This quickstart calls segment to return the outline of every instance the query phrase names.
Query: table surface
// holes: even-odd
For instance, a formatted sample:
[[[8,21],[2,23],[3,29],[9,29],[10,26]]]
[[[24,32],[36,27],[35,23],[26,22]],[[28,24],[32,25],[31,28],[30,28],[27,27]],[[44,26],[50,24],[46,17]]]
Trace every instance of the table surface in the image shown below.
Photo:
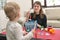
[[[49,40],[60,40],[60,29],[55,29],[55,34],[50,34],[48,32],[44,31],[41,32],[38,28],[35,32],[34,36],[32,40],[46,40],[44,39]],[[5,35],[0,35],[1,36],[6,37],[5,34],[5,32],[2,33]],[[45,35],[48,33],[49,35]]]
[[[45,31],[40,31],[38,28],[35,33],[33,38],[40,39],[38,38],[42,39],[53,40],[60,40],[60,30],[56,29],[55,30],[55,34],[51,34]]]

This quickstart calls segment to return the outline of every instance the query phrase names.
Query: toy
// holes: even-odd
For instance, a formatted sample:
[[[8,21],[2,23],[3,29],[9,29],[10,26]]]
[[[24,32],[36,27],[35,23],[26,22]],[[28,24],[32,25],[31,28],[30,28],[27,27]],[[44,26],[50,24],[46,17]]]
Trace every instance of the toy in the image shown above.
[[[54,34],[55,32],[55,31],[52,26],[50,26],[48,27],[48,31],[50,34]]]
[[[52,26],[49,26],[48,28],[48,32],[51,28],[52,30]]]
[[[37,26],[37,21],[31,20],[27,20],[29,21],[25,22],[24,27],[25,27],[27,32],[29,32],[33,29],[37,27],[36,24]]]
[[[54,28],[45,28],[45,31],[51,33],[49,34],[54,34],[55,32]]]
[[[49,33],[54,34],[55,32],[55,30],[53,28],[49,30]]]

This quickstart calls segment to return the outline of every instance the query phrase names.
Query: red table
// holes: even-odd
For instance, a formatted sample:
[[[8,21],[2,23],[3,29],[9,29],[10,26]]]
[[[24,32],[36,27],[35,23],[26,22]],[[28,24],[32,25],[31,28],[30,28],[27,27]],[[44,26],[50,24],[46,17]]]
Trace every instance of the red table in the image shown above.
[[[55,34],[51,34],[45,31],[42,31],[42,32],[38,29],[37,29],[34,34],[34,35],[33,39],[34,38],[40,39],[39,38],[45,39],[56,40],[60,40],[60,30],[55,30]],[[47,35],[48,34],[50,35]]]
[[[41,39],[45,39],[46,40],[46,39],[55,40],[60,40],[60,30],[56,29],[55,32],[55,34],[49,34],[48,32],[44,31],[41,32],[40,29],[36,29],[35,33],[33,38],[36,38],[32,40],[39,39],[37,40]],[[5,35],[7,33],[5,32],[1,33]],[[47,32],[49,35],[46,35]],[[43,33],[43,35],[40,34]]]

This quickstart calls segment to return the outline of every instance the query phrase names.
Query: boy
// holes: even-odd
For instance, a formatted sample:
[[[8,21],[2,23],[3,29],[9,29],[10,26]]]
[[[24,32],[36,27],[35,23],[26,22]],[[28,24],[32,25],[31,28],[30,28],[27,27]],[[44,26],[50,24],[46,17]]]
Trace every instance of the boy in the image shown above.
[[[14,2],[9,2],[4,6],[4,10],[6,15],[9,19],[9,22],[7,23],[6,32],[7,40],[28,40],[32,38],[33,36],[33,34],[35,30],[35,27],[31,32],[30,31],[27,35],[23,36],[22,26],[16,22],[19,20],[20,16],[20,7],[18,6],[19,5]]]

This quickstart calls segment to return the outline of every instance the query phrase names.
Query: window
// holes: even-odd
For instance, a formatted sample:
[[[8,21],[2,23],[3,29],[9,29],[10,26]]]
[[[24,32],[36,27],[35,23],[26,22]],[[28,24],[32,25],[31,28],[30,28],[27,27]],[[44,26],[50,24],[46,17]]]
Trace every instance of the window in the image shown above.
[[[59,6],[60,4],[60,0],[46,0],[46,6]]]
[[[36,1],[40,1],[42,5],[42,6],[47,7],[60,7],[60,0],[32,0],[32,4]]]
[[[2,9],[6,2],[6,0],[0,0],[0,9]]]

